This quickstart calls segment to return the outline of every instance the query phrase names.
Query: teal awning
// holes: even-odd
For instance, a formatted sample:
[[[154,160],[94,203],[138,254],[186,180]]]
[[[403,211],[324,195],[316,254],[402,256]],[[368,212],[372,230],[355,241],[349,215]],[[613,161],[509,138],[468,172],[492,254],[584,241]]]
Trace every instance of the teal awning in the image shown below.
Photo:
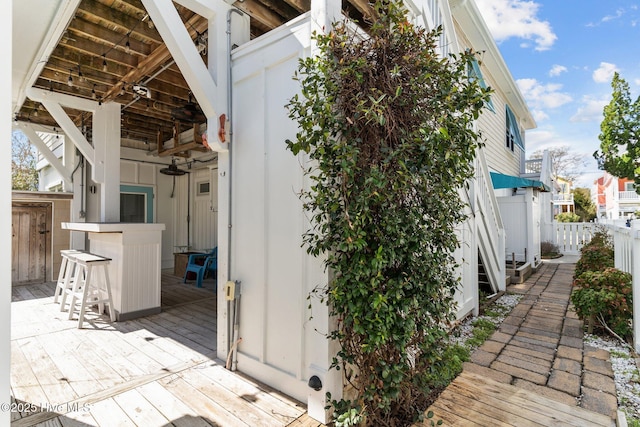
[[[494,172],[490,172],[492,183],[494,189],[513,188],[535,188],[546,193],[551,191],[550,187],[540,181],[517,177],[498,173]]]

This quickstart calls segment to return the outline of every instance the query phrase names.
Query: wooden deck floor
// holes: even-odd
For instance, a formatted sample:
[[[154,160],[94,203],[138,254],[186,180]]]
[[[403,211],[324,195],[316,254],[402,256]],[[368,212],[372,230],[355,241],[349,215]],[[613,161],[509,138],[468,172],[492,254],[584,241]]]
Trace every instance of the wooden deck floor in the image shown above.
[[[600,426],[614,427],[615,423],[611,418],[582,408],[561,403],[532,392],[507,384],[502,383],[464,371],[447,388],[429,410],[435,413],[433,420],[443,420],[443,424],[449,426],[498,426]]]
[[[197,289],[192,284],[182,285],[178,277],[162,273],[162,314],[123,322],[109,323],[106,316],[90,315],[84,329],[77,330],[77,321],[70,321],[53,301],[54,284],[17,286],[12,289],[11,392],[17,411],[12,413],[12,426],[122,426],[127,425],[148,426],[309,426],[318,424],[308,420],[302,404],[246,377],[229,372],[216,357],[216,297],[211,289]]]

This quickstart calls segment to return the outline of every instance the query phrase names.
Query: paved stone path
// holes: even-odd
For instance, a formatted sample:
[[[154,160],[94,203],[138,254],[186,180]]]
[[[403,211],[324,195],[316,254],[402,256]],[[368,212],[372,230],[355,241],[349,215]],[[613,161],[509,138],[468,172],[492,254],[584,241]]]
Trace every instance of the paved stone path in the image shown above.
[[[608,352],[583,344],[583,323],[577,316],[570,301],[575,263],[545,263],[525,283],[511,286],[507,291],[522,294],[523,298],[492,336],[472,354],[471,361],[465,364],[464,370],[485,376],[500,382],[514,385],[566,404],[575,405],[616,418],[617,402],[615,385]]]

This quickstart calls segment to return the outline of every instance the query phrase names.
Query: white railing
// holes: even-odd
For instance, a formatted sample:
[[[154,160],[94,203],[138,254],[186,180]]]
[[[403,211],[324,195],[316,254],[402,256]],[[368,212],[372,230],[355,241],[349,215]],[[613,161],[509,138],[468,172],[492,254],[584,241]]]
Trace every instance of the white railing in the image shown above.
[[[632,275],[633,301],[633,322],[634,348],[636,352],[640,352],[640,220],[635,220],[630,222],[630,227],[623,225],[619,221],[615,223],[607,225],[608,232],[612,234],[613,238],[615,254],[615,267]]]
[[[527,174],[532,174],[541,173],[543,160],[541,157],[540,159],[536,159],[526,160],[524,166],[524,173]]]
[[[562,202],[573,203],[574,201],[574,195],[572,194],[554,194],[553,197],[553,201],[556,202]]]
[[[505,290],[506,286],[505,281],[506,269],[504,260],[505,254],[505,233],[497,201],[494,194],[486,161],[483,150],[478,148],[476,172],[475,206],[479,248],[488,278],[494,290]]]
[[[618,192],[618,199],[621,201],[640,201],[640,196],[637,192],[633,191],[622,191]]]
[[[593,223],[566,223],[554,221],[552,224],[547,224],[547,230],[544,230],[542,238],[543,241],[549,241],[558,246],[561,253],[569,255],[575,255],[579,254],[582,247],[590,241],[595,231],[597,224]]]

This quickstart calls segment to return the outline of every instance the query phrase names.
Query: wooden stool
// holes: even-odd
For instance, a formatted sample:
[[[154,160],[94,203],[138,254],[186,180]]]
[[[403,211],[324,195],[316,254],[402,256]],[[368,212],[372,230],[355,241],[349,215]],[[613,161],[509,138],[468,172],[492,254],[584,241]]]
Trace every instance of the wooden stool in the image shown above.
[[[79,253],[74,255],[76,266],[73,281],[73,288],[65,290],[67,294],[71,295],[71,299],[69,311],[69,320],[72,320],[76,307],[76,302],[80,300],[80,305],[78,321],[78,328],[82,328],[85,313],[87,306],[98,305],[99,313],[104,313],[105,304],[108,304],[110,318],[113,323],[116,320],[107,268],[112,259],[89,253]],[[95,272],[101,271],[104,280],[98,281]]]
[[[75,255],[84,251],[70,249],[71,250],[62,250],[60,251],[62,259],[58,278],[54,295],[54,302],[57,303],[60,296],[62,297],[60,311],[64,311],[67,293],[66,290],[73,288],[73,282],[74,272],[76,264],[75,259]]]

